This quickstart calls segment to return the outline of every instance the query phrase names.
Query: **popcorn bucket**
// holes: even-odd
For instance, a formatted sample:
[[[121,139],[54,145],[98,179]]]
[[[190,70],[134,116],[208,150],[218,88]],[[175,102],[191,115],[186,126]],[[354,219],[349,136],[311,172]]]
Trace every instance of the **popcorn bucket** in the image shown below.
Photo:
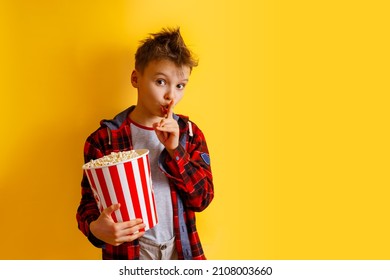
[[[103,166],[95,167],[91,167],[84,163],[83,169],[86,173],[95,197],[100,212],[113,204],[120,203],[121,207],[112,214],[112,217],[115,222],[129,221],[137,218],[141,218],[147,227],[139,231],[144,231],[149,229],[156,225],[158,221],[152,183],[149,159],[149,150],[145,149],[134,150],[139,156],[127,160]]]

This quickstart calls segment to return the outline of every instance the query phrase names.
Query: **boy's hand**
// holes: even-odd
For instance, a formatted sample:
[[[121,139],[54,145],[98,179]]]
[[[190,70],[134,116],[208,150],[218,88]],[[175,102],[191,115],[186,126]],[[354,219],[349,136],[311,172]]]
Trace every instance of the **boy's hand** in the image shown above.
[[[165,147],[172,156],[173,151],[178,147],[179,143],[179,126],[177,122],[173,117],[173,107],[174,101],[172,100],[169,105],[166,116],[158,123],[154,124],[154,128],[157,136],[160,141]]]
[[[117,246],[125,242],[130,242],[142,236],[145,232],[140,232],[138,231],[146,226],[143,224],[141,219],[136,219],[129,221],[125,222],[121,222],[115,223],[111,216],[112,213],[120,208],[120,204],[114,204],[109,207],[103,210],[98,219],[90,223],[90,230],[94,236],[103,241],[107,243],[112,245]]]

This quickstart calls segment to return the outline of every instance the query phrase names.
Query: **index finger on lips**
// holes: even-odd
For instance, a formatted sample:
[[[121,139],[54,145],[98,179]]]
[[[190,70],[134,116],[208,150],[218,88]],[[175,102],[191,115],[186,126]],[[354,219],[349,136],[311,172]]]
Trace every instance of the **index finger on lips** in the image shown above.
[[[173,112],[174,104],[174,100],[172,100],[169,105],[167,112],[167,114],[166,118],[173,118]]]

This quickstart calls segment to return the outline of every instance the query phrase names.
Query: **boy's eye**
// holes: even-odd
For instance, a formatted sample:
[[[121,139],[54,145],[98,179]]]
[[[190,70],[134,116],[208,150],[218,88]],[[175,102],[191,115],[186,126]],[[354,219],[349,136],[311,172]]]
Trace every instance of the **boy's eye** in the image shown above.
[[[159,85],[166,85],[166,81],[162,79],[159,79],[155,82]]]
[[[178,84],[177,87],[179,89],[184,89],[186,85],[184,84]]]

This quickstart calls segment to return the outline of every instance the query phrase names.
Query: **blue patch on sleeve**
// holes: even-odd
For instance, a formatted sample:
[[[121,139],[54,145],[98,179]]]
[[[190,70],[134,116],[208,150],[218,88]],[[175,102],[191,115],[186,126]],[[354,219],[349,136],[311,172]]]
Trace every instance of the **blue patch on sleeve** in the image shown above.
[[[203,153],[202,152],[201,157],[206,164],[209,165],[210,165],[210,158],[208,154],[207,153]]]

